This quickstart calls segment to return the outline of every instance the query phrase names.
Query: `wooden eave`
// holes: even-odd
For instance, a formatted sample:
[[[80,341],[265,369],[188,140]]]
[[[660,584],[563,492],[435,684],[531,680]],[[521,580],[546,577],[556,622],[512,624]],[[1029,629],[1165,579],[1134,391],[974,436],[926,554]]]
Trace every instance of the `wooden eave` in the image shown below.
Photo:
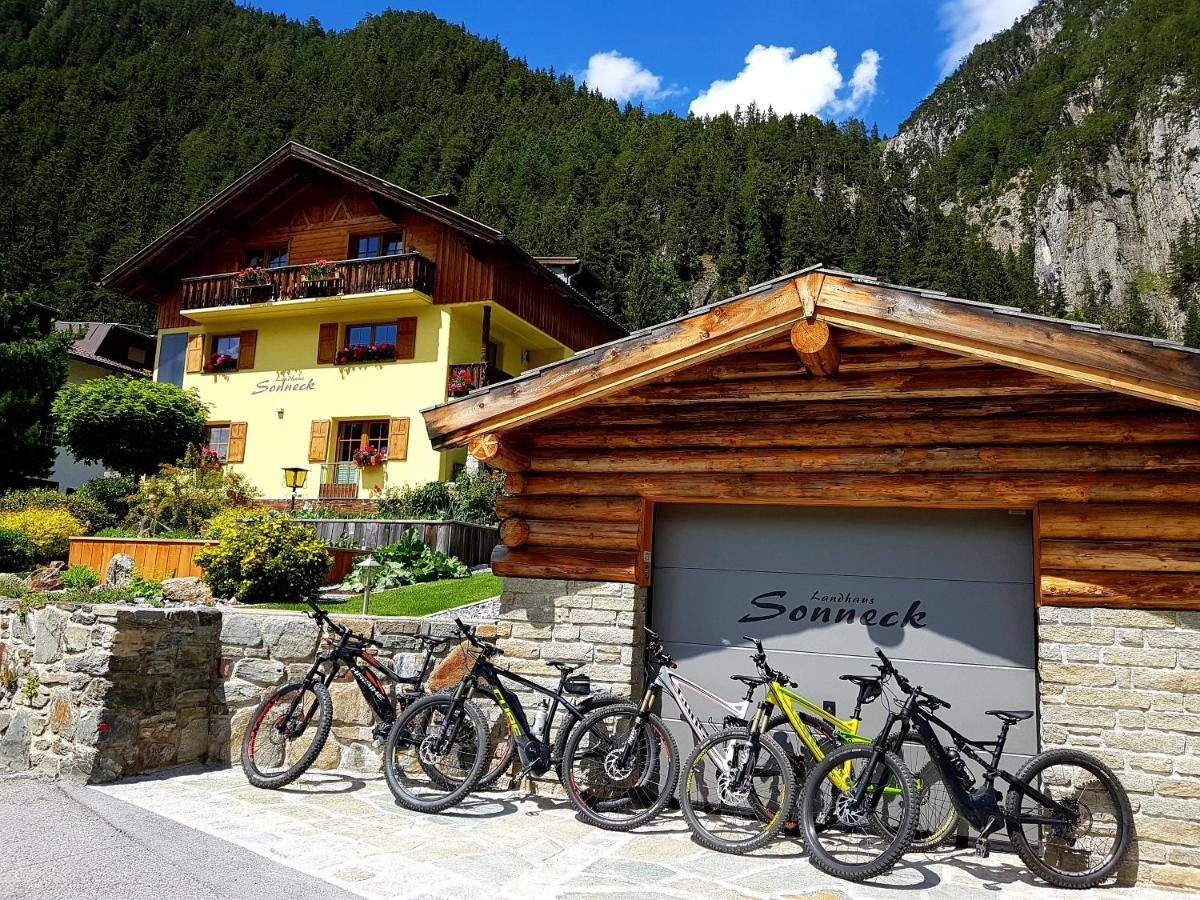
[[[932,292],[877,283],[874,279],[814,266],[755,288],[750,292],[596,348],[514,379],[423,411],[432,445],[439,449],[464,446],[474,437],[509,431],[663,377],[733,351],[785,334],[796,322],[811,317],[837,327],[901,340],[912,344],[1192,410],[1200,410],[1200,353],[1180,345],[1103,331],[1091,325],[1030,315],[1013,308],[954,299]]]

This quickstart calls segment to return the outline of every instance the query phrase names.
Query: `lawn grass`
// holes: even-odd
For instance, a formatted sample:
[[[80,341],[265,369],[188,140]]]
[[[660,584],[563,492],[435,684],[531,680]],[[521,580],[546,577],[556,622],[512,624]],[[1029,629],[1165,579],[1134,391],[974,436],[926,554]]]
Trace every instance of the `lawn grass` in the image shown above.
[[[502,579],[489,573],[481,573],[466,578],[416,584],[372,594],[368,614],[379,616],[422,616],[498,595],[501,591]],[[332,613],[361,614],[362,604],[361,594],[342,598],[331,598],[321,602],[321,606]],[[305,604],[254,604],[255,608],[280,609],[306,611],[310,608]]]

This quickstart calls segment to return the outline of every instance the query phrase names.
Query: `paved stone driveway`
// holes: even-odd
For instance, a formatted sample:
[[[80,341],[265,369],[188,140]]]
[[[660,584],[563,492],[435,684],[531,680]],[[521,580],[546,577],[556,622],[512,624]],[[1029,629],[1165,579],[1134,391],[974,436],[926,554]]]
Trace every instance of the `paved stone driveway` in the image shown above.
[[[266,858],[323,879],[346,890],[369,898],[574,898],[702,898],[785,897],[856,898],[936,896],[940,900],[993,897],[1003,889],[1006,900],[1080,898],[1088,894],[1054,890],[1034,883],[1014,855],[998,854],[983,862],[964,849],[908,858],[885,879],[864,887],[825,877],[808,864],[797,841],[784,839],[750,857],[737,857],[708,851],[693,843],[678,813],[631,834],[608,833],[576,821],[566,801],[515,794],[482,794],[444,815],[413,814],[395,805],[381,775],[311,773],[281,792],[250,788],[239,769],[185,769],[94,789],[259,853]],[[1133,890],[1112,888],[1088,893],[1107,898],[1133,898]],[[1138,890],[1138,900],[1184,896],[1160,891]]]

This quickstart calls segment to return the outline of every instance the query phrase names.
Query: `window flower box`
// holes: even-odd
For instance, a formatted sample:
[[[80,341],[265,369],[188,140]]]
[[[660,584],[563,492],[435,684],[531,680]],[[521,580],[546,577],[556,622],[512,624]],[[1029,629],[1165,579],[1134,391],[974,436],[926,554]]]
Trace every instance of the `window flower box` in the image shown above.
[[[342,292],[343,279],[335,265],[324,258],[306,266],[301,276],[301,280],[305,294],[308,298],[334,296]]]
[[[213,471],[220,470],[223,464],[220,456],[218,452],[210,448],[201,448],[196,463],[196,467],[203,470]]]
[[[205,371],[209,373],[215,373],[236,370],[238,362],[236,357],[223,353],[211,353],[205,364]]]
[[[349,345],[343,348],[337,353],[336,362],[340,365],[351,365],[370,362],[395,360],[396,356],[395,345],[386,343],[366,345],[362,344]]]
[[[270,282],[243,285],[235,283],[233,290],[233,298],[236,303],[243,304],[266,302],[272,300],[274,287]]]
[[[355,465],[362,469],[371,468],[383,465],[387,461],[387,457],[384,452],[374,445],[368,445],[355,451],[353,458]]]
[[[460,367],[452,371],[448,384],[448,392],[451,397],[460,397],[465,395],[475,388],[474,378],[474,373],[468,368],[464,367]]]

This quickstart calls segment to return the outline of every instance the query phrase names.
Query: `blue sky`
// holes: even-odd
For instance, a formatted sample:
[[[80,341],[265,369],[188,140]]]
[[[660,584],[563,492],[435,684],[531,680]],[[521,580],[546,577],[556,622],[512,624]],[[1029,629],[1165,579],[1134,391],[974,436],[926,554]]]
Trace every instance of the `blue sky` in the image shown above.
[[[714,114],[753,101],[780,111],[811,112],[833,120],[856,114],[889,135],[974,44],[1008,25],[1032,6],[1035,0],[800,0],[789,2],[632,2],[628,0],[488,2],[473,0],[427,0],[414,4],[368,0],[255,0],[250,4],[301,19],[316,17],[326,28],[349,29],[365,15],[388,8],[428,10],[485,37],[494,37],[511,53],[538,67],[574,74],[612,98],[643,103],[649,110]]]

